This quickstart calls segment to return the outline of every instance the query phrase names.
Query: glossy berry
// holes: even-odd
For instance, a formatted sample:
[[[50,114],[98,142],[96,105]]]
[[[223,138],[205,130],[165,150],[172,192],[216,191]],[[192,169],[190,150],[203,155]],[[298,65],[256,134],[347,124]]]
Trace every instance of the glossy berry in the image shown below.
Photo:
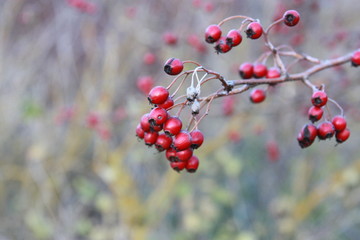
[[[227,44],[227,41],[225,37],[221,37],[216,43],[215,47],[214,47],[217,54],[221,53],[225,53],[231,50],[232,46]]]
[[[342,116],[338,115],[336,116],[332,119],[332,123],[335,129],[335,131],[339,132],[344,130],[345,128],[346,130],[347,123],[346,119]]]
[[[266,76],[267,74],[267,68],[264,64],[258,63],[259,64],[254,64],[253,69],[253,76],[256,78],[261,78]]]
[[[151,146],[156,143],[158,136],[158,132],[146,132],[144,136],[144,141],[147,146]]]
[[[263,31],[261,24],[258,22],[251,22],[247,27],[246,31],[245,32],[248,38],[254,39],[258,39],[262,35]]]
[[[171,148],[167,149],[165,155],[167,159],[171,162],[177,161],[176,160],[176,154],[177,152],[174,148],[170,147]]]
[[[164,124],[163,128],[165,133],[166,134],[170,136],[177,135],[179,133],[180,133],[182,126],[182,121],[177,117],[171,117],[167,119],[167,120]]]
[[[333,137],[334,133],[335,133],[335,129],[332,123],[328,121],[324,121],[326,122],[323,122],[317,127],[318,131],[317,130],[317,135],[321,140],[325,140],[325,139]]]
[[[322,107],[322,106],[326,105],[328,99],[327,94],[323,91],[315,91],[312,96],[311,100],[313,105],[318,107]]]
[[[226,43],[232,47],[238,46],[242,41],[242,37],[239,31],[235,29],[233,29],[229,31],[226,36]]]
[[[174,102],[172,98],[170,97],[168,97],[168,98],[164,103],[160,104],[158,104],[158,107],[160,107],[164,109],[167,109],[173,106],[174,104]]]
[[[178,161],[172,161],[174,162],[170,162],[170,164],[171,168],[178,172],[182,171],[185,167],[186,166],[186,162]]]
[[[149,91],[148,99],[151,104],[162,104],[168,99],[169,95],[169,93],[167,89],[161,86],[157,86],[153,88]]]
[[[204,136],[202,132],[199,130],[195,130],[191,132],[190,131],[191,141],[191,148],[195,149],[199,148],[202,144],[204,140]]]
[[[182,72],[183,68],[183,62],[180,60],[176,58],[170,58],[165,62],[164,69],[165,72],[170,75],[177,75]]]
[[[162,124],[160,125],[152,125],[150,124],[151,131],[154,131],[159,132],[163,129],[163,125]]]
[[[313,106],[309,108],[308,114],[309,120],[313,123],[321,119],[323,115],[323,109],[321,107]]]
[[[189,159],[193,154],[193,150],[191,148],[187,148],[187,149],[181,151],[177,151],[175,155],[176,162],[177,161],[181,161],[185,162],[189,160]]]
[[[289,10],[285,12],[283,16],[284,22],[286,25],[291,27],[297,25],[300,19],[300,14],[295,10]]]
[[[317,128],[312,124],[306,124],[302,129],[297,138],[299,144],[301,148],[305,148],[310,146],[314,141],[317,135]]]
[[[185,167],[188,172],[192,173],[196,172],[199,166],[199,161],[198,156],[197,158],[194,154],[187,162]]]
[[[156,142],[155,141],[155,146],[158,151],[163,151],[169,149],[172,143],[172,137],[169,136],[163,133],[158,136]]]
[[[211,25],[207,27],[205,31],[205,41],[208,43],[213,43],[219,40],[221,36],[222,32],[219,26],[217,25]]]
[[[149,132],[151,130],[151,126],[149,120],[149,114],[147,114],[149,113],[145,114],[141,117],[140,121],[140,125],[143,131],[145,132]]]
[[[138,124],[136,128],[136,135],[139,139],[143,139],[145,134],[145,131],[142,129],[140,124]]]
[[[281,72],[279,68],[275,67],[271,67],[273,68],[268,69],[266,76],[266,78],[271,79],[275,78],[279,78],[281,76]]]
[[[175,136],[173,143],[174,148],[178,151],[181,151],[186,149],[190,147],[191,145],[191,137],[189,133],[187,131],[183,130],[181,132],[176,135]]]
[[[253,103],[260,103],[264,101],[266,97],[266,94],[264,90],[260,89],[253,89],[251,93],[250,94],[250,101]]]
[[[159,125],[161,125],[166,122],[167,118],[168,118],[168,114],[166,110],[162,108],[158,107],[155,108],[150,111],[149,116],[149,121],[152,126]]]
[[[360,51],[355,51],[352,56],[351,61],[352,66],[356,67],[360,65]]]
[[[239,74],[242,79],[248,79],[252,78],[253,74],[253,64],[246,62],[242,64],[241,65],[239,68]]]
[[[336,132],[335,138],[336,136],[336,141],[339,143],[345,142],[350,136],[350,130],[346,128],[346,129],[343,130],[339,132]]]

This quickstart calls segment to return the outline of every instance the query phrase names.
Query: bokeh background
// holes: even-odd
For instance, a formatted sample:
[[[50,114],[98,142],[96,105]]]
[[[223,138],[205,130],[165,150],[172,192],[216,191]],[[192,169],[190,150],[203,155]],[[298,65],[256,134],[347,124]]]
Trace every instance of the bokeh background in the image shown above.
[[[351,133],[348,142],[335,146],[335,140],[318,142],[306,149],[300,149],[296,137],[302,126],[308,122],[306,112],[311,105],[310,100],[311,91],[300,83],[287,83],[271,89],[265,102],[257,105],[251,104],[246,93],[230,98],[222,98],[214,101],[209,114],[199,126],[205,135],[205,144],[195,153],[200,159],[200,169],[194,174],[173,172],[164,156],[135,139],[135,128],[141,116],[150,110],[144,91],[153,80],[153,85],[167,85],[173,79],[162,71],[164,61],[170,57],[198,61],[205,66],[220,73],[227,79],[238,79],[237,67],[245,61],[255,61],[264,50],[263,40],[251,41],[244,38],[243,43],[225,55],[216,55],[211,45],[206,45],[203,40],[204,28],[228,16],[241,14],[260,19],[265,27],[288,9],[297,9],[301,15],[301,24],[291,29],[281,26],[270,37],[274,44],[290,44],[298,51],[323,59],[342,55],[360,47],[359,5],[357,0],[300,0],[282,1],[190,0],[178,1],[156,0],[89,0],[86,6],[74,0],[1,0],[0,5],[0,239],[89,239],[94,240],[121,239],[200,239],[224,239],[247,240],[270,239],[360,239],[360,124],[359,69],[353,68],[349,64],[315,74],[310,80],[317,84],[325,83],[328,95],[343,105]],[[213,82],[202,90],[209,93],[218,89],[220,83]],[[224,31],[238,27],[240,22],[235,20],[224,25]],[[164,34],[177,37],[177,44],[170,44]],[[293,68],[294,72],[310,66],[302,63]],[[148,77],[145,87],[139,83],[141,77]],[[339,110],[330,104],[331,114],[338,114]]]

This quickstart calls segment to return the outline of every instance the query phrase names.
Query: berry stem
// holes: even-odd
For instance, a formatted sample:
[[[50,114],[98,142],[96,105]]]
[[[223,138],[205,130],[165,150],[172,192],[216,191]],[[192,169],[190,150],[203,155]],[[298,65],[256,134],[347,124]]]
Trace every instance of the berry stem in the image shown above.
[[[199,66],[201,66],[201,64],[199,64],[199,63],[192,60],[186,60],[182,62],[184,63],[183,64],[189,63],[192,64]]]
[[[235,19],[245,19],[247,21],[254,22],[255,20],[255,19],[242,15],[234,15],[236,16],[231,16],[224,19],[217,24],[219,27],[225,23],[225,22]]]
[[[189,74],[193,73],[194,70],[189,70],[191,71],[187,71],[182,73],[174,78],[172,81],[172,82],[165,88],[169,90],[175,83],[180,77],[185,76],[181,84],[180,83],[180,87]],[[175,95],[174,93],[173,95]]]
[[[328,98],[328,102],[329,100],[331,102],[338,107],[341,113],[340,115],[343,116],[344,115],[344,111],[342,107],[341,108],[340,104],[337,103],[334,99]]]

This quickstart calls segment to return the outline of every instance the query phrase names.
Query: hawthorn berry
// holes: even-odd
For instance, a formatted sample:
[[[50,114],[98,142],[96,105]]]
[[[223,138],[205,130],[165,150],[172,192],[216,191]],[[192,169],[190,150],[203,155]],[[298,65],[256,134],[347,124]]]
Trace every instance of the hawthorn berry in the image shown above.
[[[151,125],[152,126],[161,125],[166,122],[167,118],[168,118],[168,114],[166,110],[162,108],[158,107],[155,108],[150,111],[149,116],[149,121]]]
[[[177,75],[182,72],[184,65],[183,67],[183,63],[180,59],[174,58],[170,58],[165,62],[164,69],[165,72],[170,75]]]
[[[309,108],[308,114],[309,120],[313,123],[321,119],[323,115],[323,109],[321,107],[313,106]]]
[[[211,25],[207,27],[205,31],[205,41],[208,43],[213,43],[219,40],[221,36],[222,32],[219,26],[217,25]]]
[[[246,62],[242,64],[241,64],[239,68],[239,74],[242,79],[248,79],[252,78],[253,74],[253,64]]]
[[[266,65],[259,63],[255,64],[254,63],[253,70],[253,76],[256,78],[261,78],[266,76],[267,74],[267,69]]]
[[[173,99],[169,96],[167,100],[163,103],[162,104],[158,104],[157,106],[162,108],[164,109],[168,109],[174,105],[174,103]]]
[[[153,131],[160,132],[163,128],[163,124],[159,125],[152,125],[150,124],[151,131]]]
[[[176,160],[176,155],[177,151],[173,148],[171,147],[167,149],[165,153],[166,158],[171,162],[177,161]]]
[[[163,133],[158,136],[156,141],[155,144],[156,149],[161,152],[162,151],[169,149],[172,143],[172,137],[169,136]]]
[[[360,51],[355,51],[352,56],[351,61],[352,66],[356,67],[360,65]]]
[[[173,141],[173,145],[174,147],[177,151],[181,151],[186,149],[190,147],[191,145],[191,137],[189,133],[187,131],[183,130],[181,132],[176,135]]]
[[[139,139],[143,139],[145,134],[145,131],[142,129],[140,124],[138,124],[136,128],[136,135]]]
[[[143,56],[143,62],[147,65],[151,65],[155,63],[156,59],[156,57],[154,53],[149,52],[147,53]]]
[[[275,67],[271,67],[273,68],[268,69],[266,76],[266,78],[271,79],[275,78],[279,78],[281,76],[281,72],[279,68]]]
[[[216,43],[216,44],[214,48],[217,54],[221,53],[225,53],[231,50],[232,46],[228,44],[227,45],[227,41],[225,37],[221,37]]]
[[[159,135],[158,132],[154,131],[152,132],[146,132],[144,136],[144,141],[147,146],[151,146],[156,143],[158,136]]]
[[[177,117],[171,117],[167,119],[167,120],[164,124],[163,128],[165,133],[166,134],[170,136],[177,135],[179,133],[180,133],[182,126],[182,121]]]
[[[253,103],[260,103],[264,101],[266,97],[266,94],[264,90],[260,89],[253,89],[251,93],[250,94],[250,101]]]
[[[195,130],[191,132],[190,131],[191,141],[191,148],[195,149],[199,148],[202,144],[204,140],[204,136],[202,132],[199,130]]]
[[[342,116],[338,115],[336,116],[332,119],[332,123],[335,129],[335,131],[339,132],[344,130],[345,128],[346,130],[347,123],[346,119]]]
[[[229,31],[226,36],[226,43],[232,47],[238,46],[242,41],[242,37],[239,31],[235,29],[233,29]]]
[[[328,121],[325,121],[318,125],[317,130],[318,128],[317,135],[321,140],[325,140],[325,139],[333,137],[334,133],[335,133],[335,129],[332,123]]]
[[[152,89],[154,82],[153,78],[150,76],[142,76],[137,79],[137,84],[136,82],[137,87],[141,92],[145,94],[145,95],[149,93],[150,90]]]
[[[177,36],[174,33],[170,32],[165,32],[162,37],[163,37],[163,42],[164,40],[165,44],[170,45],[176,45],[178,40]]]
[[[162,86],[157,86],[153,88],[152,88],[149,93],[148,95],[148,99],[151,104],[162,104],[168,99],[169,95],[169,91],[165,88]]]
[[[295,10],[289,10],[285,12],[283,16],[284,22],[286,25],[291,27],[297,25],[300,19],[300,14]]]
[[[306,124],[302,129],[299,134],[297,138],[299,144],[301,148],[305,148],[310,146],[314,141],[317,135],[317,128],[312,124]]]
[[[193,173],[196,172],[199,166],[199,160],[197,156],[193,155],[187,162],[185,167],[186,169],[189,173]]]
[[[263,31],[261,24],[258,22],[251,22],[250,25],[249,23],[245,32],[248,38],[254,39],[258,39],[262,35]]]
[[[149,114],[147,114],[149,113],[145,114],[141,117],[140,121],[140,125],[143,131],[145,132],[149,132],[151,130],[151,126],[149,120]]]
[[[178,172],[182,171],[185,167],[186,166],[186,162],[180,161],[174,161],[170,162],[170,164],[171,168]]]
[[[187,149],[179,151],[176,152],[175,157],[176,161],[181,161],[185,162],[189,160],[189,159],[193,154],[193,150],[191,148],[187,148]]]
[[[341,130],[343,131],[336,132],[335,138],[336,136],[336,141],[339,143],[345,142],[350,136],[350,130],[346,128],[347,129]]]
[[[327,94],[323,91],[315,91],[312,96],[311,100],[313,105],[318,107],[322,107],[322,106],[326,105],[328,99]]]

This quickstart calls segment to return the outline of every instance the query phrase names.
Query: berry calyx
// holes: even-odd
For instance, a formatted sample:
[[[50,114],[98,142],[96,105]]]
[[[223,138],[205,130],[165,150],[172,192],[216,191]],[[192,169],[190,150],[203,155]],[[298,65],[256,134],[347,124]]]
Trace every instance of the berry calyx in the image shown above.
[[[260,89],[253,89],[251,93],[250,94],[250,101],[253,103],[260,103],[264,101],[266,97],[266,94],[264,90]]]
[[[252,78],[253,74],[253,64],[246,62],[242,64],[241,64],[239,68],[239,74],[242,79],[248,79]]]
[[[297,138],[299,144],[301,148],[305,148],[310,146],[314,141],[317,135],[317,128],[312,124],[306,124],[302,129],[299,134]]]
[[[167,118],[168,118],[168,114],[166,110],[162,108],[158,107],[152,109],[149,115],[149,121],[151,125],[152,126],[161,125],[166,122]]]
[[[177,75],[182,72],[184,65],[183,67],[183,63],[180,59],[174,58],[170,58],[165,62],[164,69],[165,72],[170,75]]]
[[[332,138],[335,132],[335,131],[334,127],[332,123],[328,121],[324,121],[326,122],[322,122],[317,128],[318,129],[317,134],[317,136],[320,138],[318,139],[324,140],[328,138]]]
[[[214,47],[217,54],[221,53],[225,53],[231,50],[232,46],[228,44],[227,45],[227,41],[225,37],[221,37],[216,43],[215,47]]]
[[[339,132],[344,130],[345,128],[346,130],[347,123],[346,119],[342,116],[338,115],[336,116],[332,119],[332,123],[335,129],[335,131]]]
[[[179,133],[180,133],[182,126],[182,121],[177,117],[171,117],[167,119],[167,120],[164,124],[163,128],[165,133],[166,134],[170,136],[177,135]]]
[[[279,68],[275,67],[271,67],[273,68],[268,69],[266,76],[266,78],[271,79],[275,78],[279,78],[281,76],[281,72]]]
[[[289,10],[285,12],[283,16],[284,21],[285,25],[292,27],[293,26],[297,25],[300,19],[300,14],[295,10]]]
[[[191,148],[195,149],[199,148],[202,144],[204,140],[204,136],[202,132],[199,130],[195,130],[191,132],[190,131],[191,141]]]
[[[144,137],[144,141],[147,146],[151,146],[156,143],[158,136],[158,132],[154,131],[155,132],[146,132]]]
[[[156,141],[155,144],[156,149],[161,152],[162,151],[169,149],[172,143],[172,137],[169,136],[163,133],[158,136]]]
[[[308,114],[309,120],[313,123],[321,119],[323,115],[323,109],[321,107],[313,106],[309,109]]]
[[[263,31],[261,24],[258,22],[251,22],[247,27],[246,31],[245,32],[248,38],[254,39],[258,39],[262,35]]]
[[[221,36],[222,32],[219,26],[217,25],[211,25],[207,27],[205,31],[205,41],[208,43],[213,43],[219,40]]]
[[[356,67],[360,65],[360,51],[355,51],[352,56],[351,61],[352,66]]]
[[[322,107],[322,106],[326,105],[328,99],[327,94],[323,91],[315,91],[312,96],[311,100],[313,105],[318,107]]]
[[[226,43],[232,47],[238,46],[242,41],[242,37],[239,31],[235,29],[233,29],[229,31],[226,36]]]
[[[336,136],[336,141],[339,143],[345,142],[350,136],[350,130],[346,128],[347,129],[341,130],[343,131],[336,132],[335,138]]]
[[[266,65],[260,63],[253,65],[253,76],[256,78],[261,78],[266,76],[267,74],[267,69]]]
[[[199,161],[198,156],[197,158],[194,154],[187,162],[185,167],[186,169],[189,173],[193,173],[196,172],[199,166]]]
[[[178,151],[180,151],[184,150],[188,148],[190,148],[191,144],[191,137],[189,133],[187,131],[183,130],[175,136],[173,143],[174,148]]]
[[[162,86],[157,86],[153,88],[149,91],[148,99],[151,104],[162,104],[168,99],[169,95],[169,93],[167,89]]]

